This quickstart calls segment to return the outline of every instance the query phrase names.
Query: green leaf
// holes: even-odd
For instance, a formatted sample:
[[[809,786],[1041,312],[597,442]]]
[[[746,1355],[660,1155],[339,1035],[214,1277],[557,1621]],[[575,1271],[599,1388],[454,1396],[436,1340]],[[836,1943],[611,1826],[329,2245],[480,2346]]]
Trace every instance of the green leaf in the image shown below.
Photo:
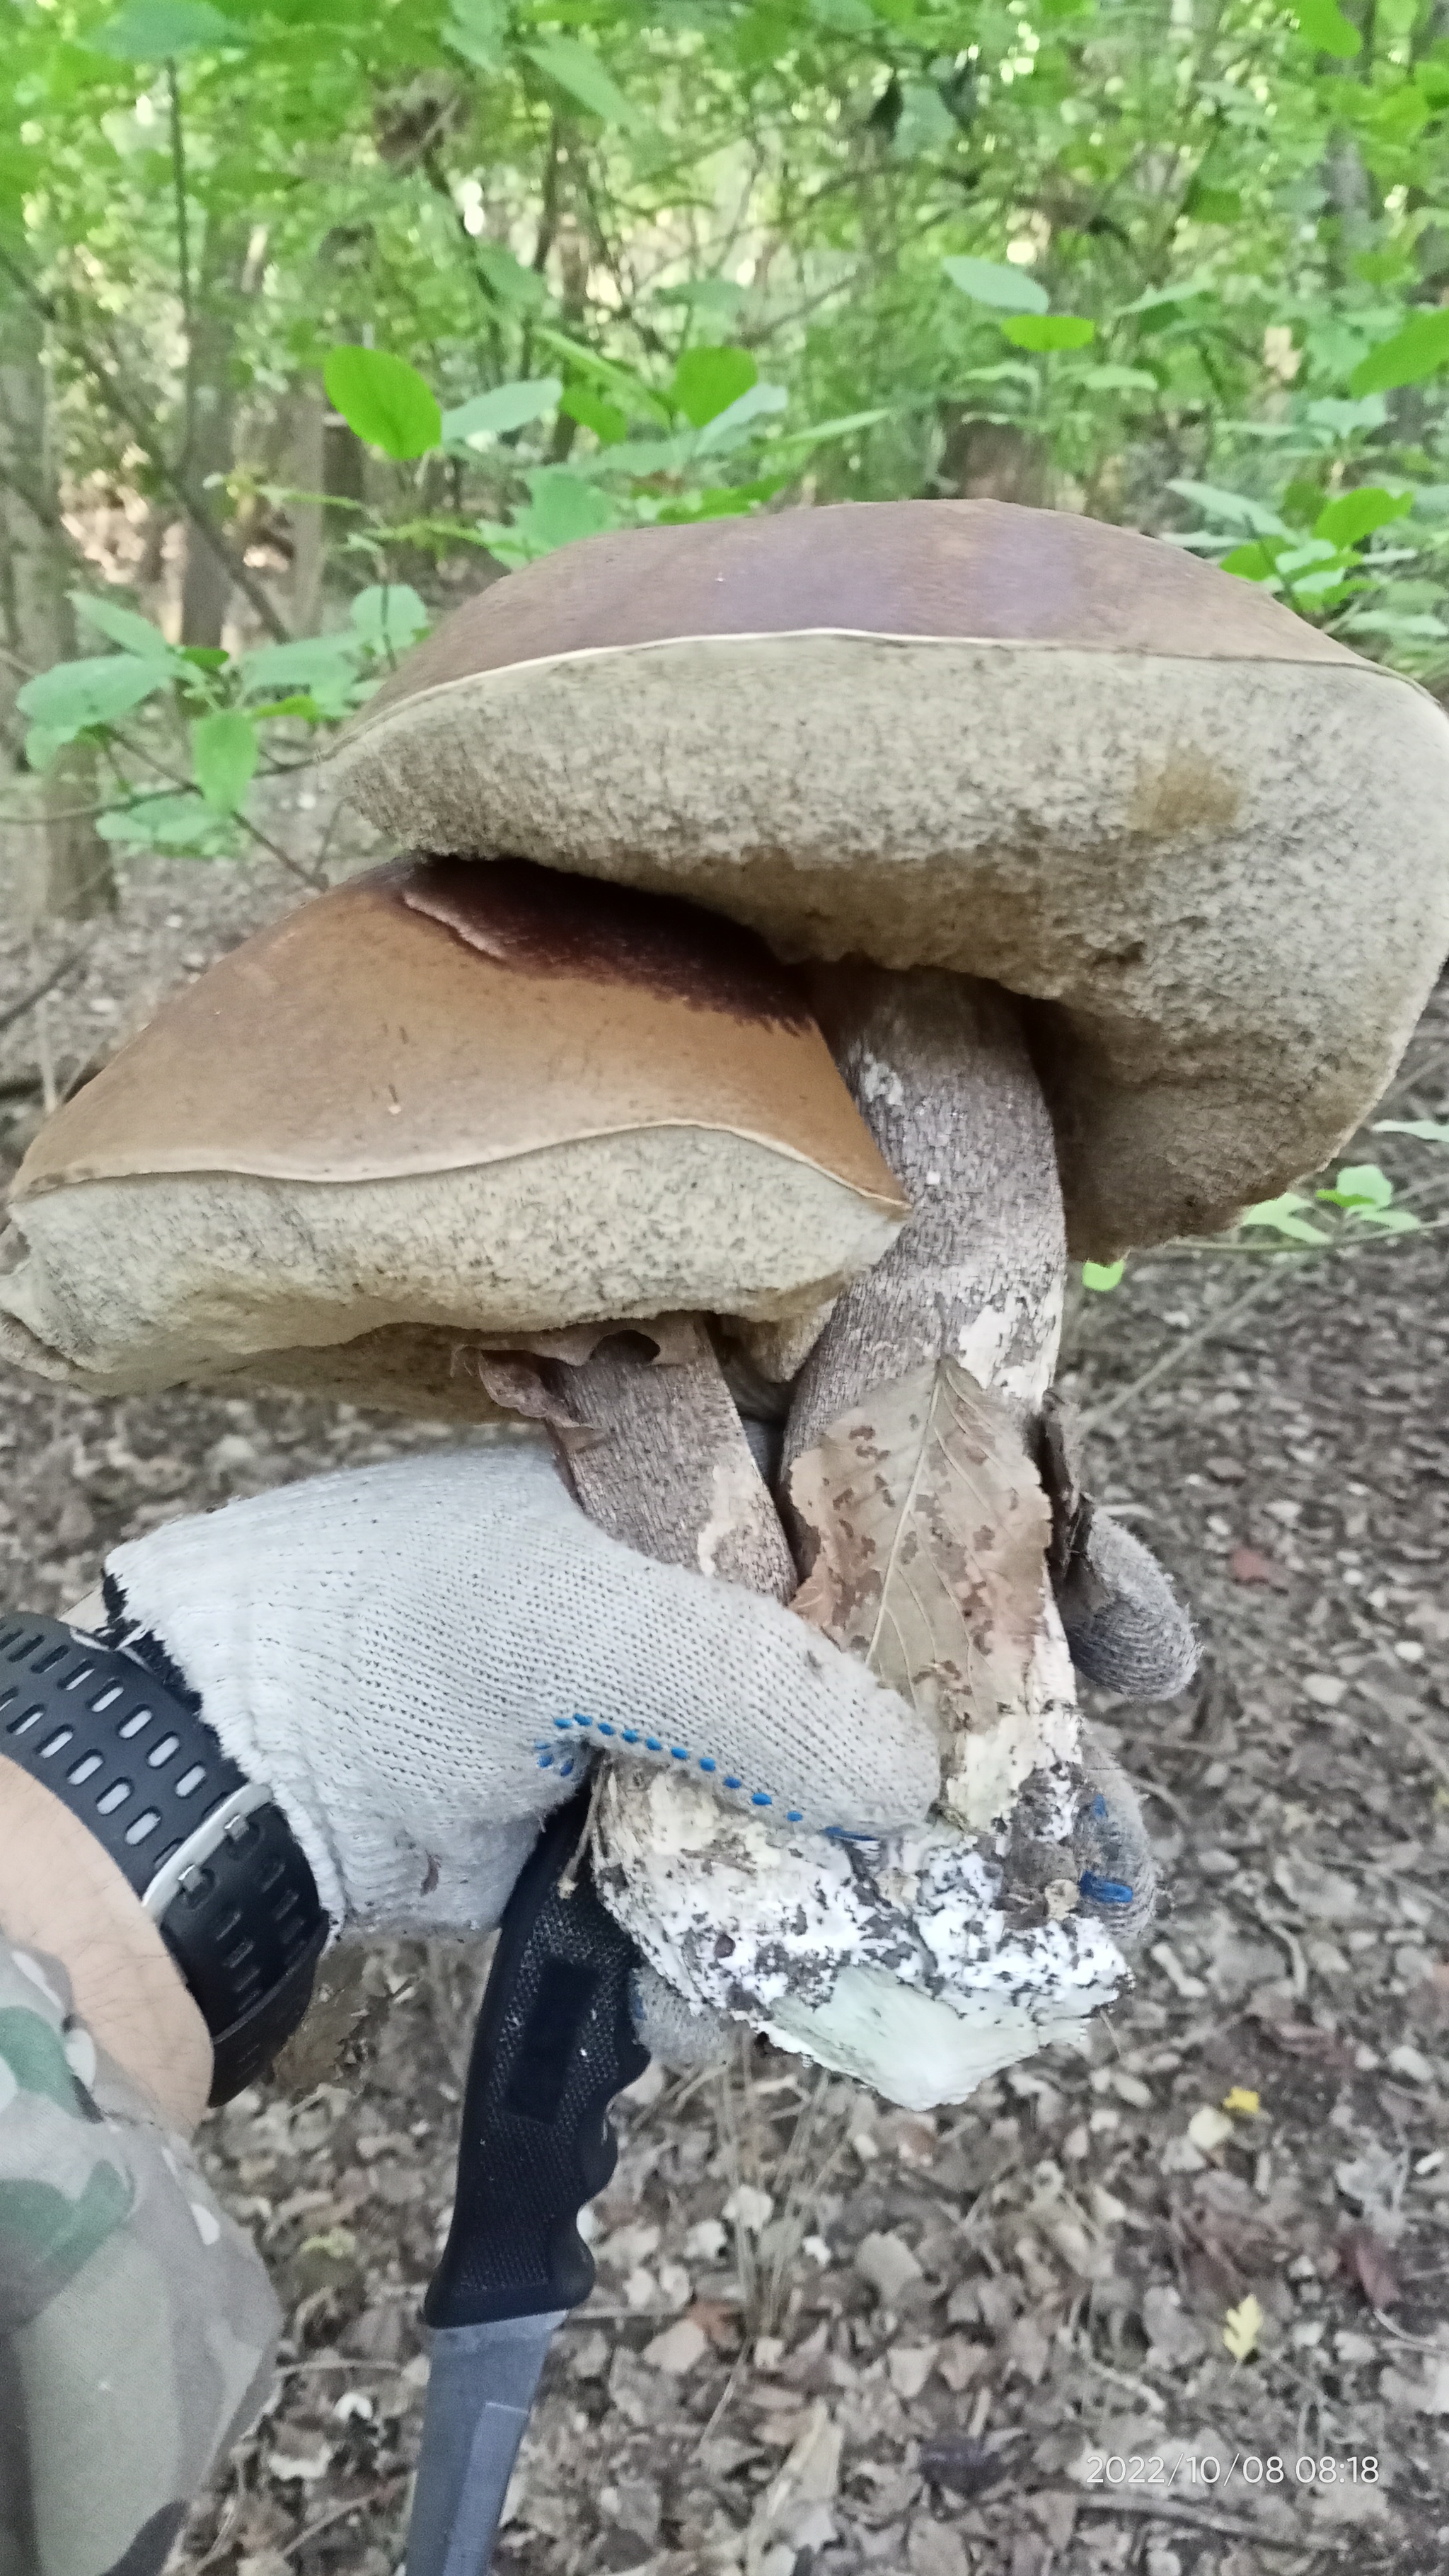
[[[612,501],[591,482],[563,467],[536,469],[525,476],[531,500],[506,526],[495,522],[480,522],[480,532],[499,561],[514,565],[530,561],[561,546],[618,525],[619,513]]]
[[[625,411],[609,401],[591,385],[575,383],[563,392],[558,407],[566,416],[592,432],[603,446],[615,446],[627,437],[628,421]]]
[[[443,419],[436,399],[422,376],[403,359],[387,352],[343,344],[330,352],[323,371],[328,400],[358,437],[400,462],[419,457],[438,445]]]
[[[1440,640],[1449,635],[1449,626],[1440,618],[1429,613],[1403,614],[1386,611],[1355,612],[1348,621],[1353,633],[1381,634],[1407,645]]]
[[[1014,346],[1035,353],[1077,349],[1090,343],[1096,336],[1096,323],[1085,317],[1033,313],[1006,319],[1000,326],[1004,335]]]
[[[1300,35],[1317,50],[1341,60],[1350,60],[1361,50],[1363,38],[1360,32],[1346,17],[1337,5],[1337,0],[1294,0],[1294,13]]]
[[[34,775],[39,776],[46,772],[62,750],[74,737],[72,732],[65,730],[56,731],[39,725],[32,725],[27,729],[24,739],[24,754],[26,765]]]
[[[1372,1132],[1404,1134],[1422,1141],[1428,1141],[1449,1146],[1449,1122],[1426,1119],[1409,1121],[1394,1120],[1375,1122]]]
[[[1413,508],[1414,496],[1412,490],[1396,495],[1378,487],[1364,486],[1347,492],[1327,505],[1314,521],[1314,535],[1339,547],[1351,547],[1379,528],[1407,514]]]
[[[1332,1239],[1326,1231],[1309,1223],[1300,1212],[1312,1203],[1297,1193],[1288,1192],[1273,1200],[1257,1204],[1245,1211],[1240,1221],[1241,1226],[1269,1229],[1295,1241],[1316,1244],[1326,1243]]]
[[[241,808],[258,763],[259,744],[255,723],[237,708],[210,713],[190,726],[195,783],[207,804],[217,812],[232,813]]]
[[[1254,534],[1286,536],[1290,533],[1281,517],[1273,510],[1240,494],[1185,478],[1169,480],[1166,488],[1196,504],[1208,518]]]
[[[561,378],[553,376],[501,384],[442,414],[440,439],[443,446],[466,446],[505,434],[538,420],[558,407],[563,388]]]
[[[876,12],[869,6],[869,0],[809,0],[809,15],[816,24],[831,33],[846,35],[860,35],[868,32],[877,26]]]
[[[325,719],[337,721],[355,704],[357,685],[356,656],[363,640],[354,632],[342,635],[317,637],[286,644],[258,648],[242,657],[241,677],[244,696],[269,698],[299,690],[308,693]]]
[[[521,311],[535,311],[549,299],[545,280],[534,270],[525,266],[504,246],[479,242],[473,245],[472,258],[487,285],[499,300]]]
[[[1243,210],[1243,199],[1239,190],[1219,188],[1195,181],[1184,210],[1192,220],[1206,224],[1232,224],[1240,220]]]
[[[713,277],[692,280],[658,290],[652,301],[665,306],[680,306],[713,314],[725,322],[732,318],[746,299],[748,291],[744,286],[723,278]]]
[[[141,850],[159,849],[181,855],[211,858],[234,856],[238,843],[233,817],[221,813],[196,795],[174,794],[141,799],[100,816],[96,827],[100,836],[110,842]]]
[[[350,624],[369,650],[392,657],[405,650],[429,630],[432,615],[417,591],[408,584],[372,585],[355,596],[350,609]]]
[[[547,35],[522,49],[542,75],[601,121],[628,129],[641,123],[640,114],[612,77],[595,51],[576,37],[561,35]]]
[[[1081,1275],[1083,1286],[1089,1290],[1099,1293],[1106,1293],[1116,1288],[1120,1283],[1125,1271],[1125,1259],[1120,1259],[1109,1265],[1102,1265],[1088,1261],[1082,1264]]]
[[[811,447],[860,435],[894,416],[894,406],[882,406],[808,425],[798,430],[784,432],[770,442],[771,454],[793,447]]]
[[[58,664],[27,682],[16,695],[18,712],[54,738],[56,749],[91,727],[114,724],[172,679],[170,663],[158,655],[141,656],[124,653]]]
[[[1318,398],[1307,406],[1304,417],[1309,427],[1326,430],[1337,442],[1350,439],[1356,431],[1369,432],[1385,425],[1387,410],[1380,395],[1372,395],[1362,401],[1353,402],[1331,397]]]
[[[1340,1168],[1333,1191],[1320,1190],[1316,1195],[1320,1198],[1332,1197],[1339,1205],[1385,1207],[1393,1200],[1394,1185],[1380,1167],[1373,1165]]]
[[[757,383],[749,387],[707,422],[699,434],[696,453],[701,456],[719,453],[746,443],[757,434],[756,424],[780,414],[788,408],[789,396],[787,387],[769,383]]]
[[[649,417],[669,425],[674,417],[669,401],[633,372],[602,355],[587,344],[576,340],[546,324],[537,324],[534,330],[535,341],[561,358],[570,371],[592,379],[631,416]]]
[[[1449,309],[1442,308],[1416,316],[1399,332],[1368,354],[1349,376],[1349,390],[1355,397],[1384,392],[1427,379],[1449,362]]]
[[[301,693],[270,700],[251,707],[250,714],[256,723],[279,718],[297,718],[313,724],[321,719],[321,711],[311,694]]]
[[[1181,280],[1145,290],[1131,302],[1117,308],[1117,318],[1128,318],[1174,306],[1217,292],[1217,282],[1212,278],[1198,273]]]
[[[209,5],[209,0],[129,0],[118,16],[88,40],[95,49],[133,62],[179,58],[195,51],[246,47],[250,40],[248,31]]]
[[[702,428],[729,408],[758,383],[758,365],[751,353],[737,347],[705,347],[685,351],[677,362],[670,391],[673,404],[695,428]]]
[[[109,640],[128,652],[143,658],[168,657],[172,650],[163,634],[150,620],[114,602],[75,590],[68,595],[78,615]]]
[[[505,63],[508,16],[502,0],[451,0],[450,11],[440,31],[442,42],[478,69],[491,73],[499,72]]]
[[[1006,313],[1046,315],[1049,304],[1048,293],[1026,269],[971,256],[950,256],[942,261],[944,275],[959,291],[976,302]]]
[[[1220,569],[1256,583],[1275,578],[1276,558],[1273,549],[1258,540],[1248,544],[1236,547],[1221,559]]]
[[[1157,377],[1144,370],[1114,363],[1104,363],[1087,368],[1078,380],[1089,391],[1141,390],[1156,394],[1160,389]]]

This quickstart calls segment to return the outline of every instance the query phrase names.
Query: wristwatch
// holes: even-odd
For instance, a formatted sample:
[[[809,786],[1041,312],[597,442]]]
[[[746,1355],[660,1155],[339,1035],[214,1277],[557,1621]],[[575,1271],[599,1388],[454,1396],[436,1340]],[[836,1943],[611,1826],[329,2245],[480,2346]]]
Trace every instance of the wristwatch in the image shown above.
[[[208,2027],[213,2045],[212,2105],[225,2103],[266,2070],[306,2011],[329,1926],[309,1863],[268,1785],[249,1779],[227,1755],[178,1673],[155,1669],[143,1650],[104,1642],[53,1618],[0,1616],[0,1752],[54,1793],[103,1845],[151,1915]]]

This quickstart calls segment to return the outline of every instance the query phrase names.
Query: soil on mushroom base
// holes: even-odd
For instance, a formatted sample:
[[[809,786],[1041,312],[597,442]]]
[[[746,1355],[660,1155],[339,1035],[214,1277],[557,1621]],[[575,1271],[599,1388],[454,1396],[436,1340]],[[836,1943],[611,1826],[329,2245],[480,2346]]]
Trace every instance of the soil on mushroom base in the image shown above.
[[[794,2197],[781,2158],[803,2087],[798,2064],[760,2051],[723,2115],[714,2083],[671,2083],[625,2107],[620,2171],[599,2209],[596,2299],[559,2337],[498,2563],[522,2576],[758,2568],[763,2576],[1098,2576],[1235,2576],[1342,2565],[1366,2576],[1430,2576],[1449,2540],[1449,2160],[1443,2132],[1449,2081],[1449,1328],[1440,1237],[1304,1271],[1137,1401],[1089,1455],[1097,1493],[1129,1510],[1193,1599],[1210,1649],[1203,1685],[1169,1709],[1101,1709],[1151,1806],[1175,1894],[1132,2001],[1082,2060],[1054,2051],[931,2124],[824,2087]],[[477,1960],[414,1945],[359,1961],[368,2013],[350,2067],[297,2098],[274,2086],[209,2124],[206,2157],[234,2210],[263,2235],[290,2317],[281,2402],[197,2509],[179,2565],[251,2576],[395,2569],[425,2378],[415,2319],[449,2197],[453,2127],[480,1972]],[[86,1591],[105,1548],[183,1510],[448,1436],[300,1401],[170,1397],[103,1408],[8,1375],[0,1431],[0,1580],[6,1598],[50,1610]],[[178,981],[295,895],[274,875],[157,865],[134,871],[122,912],[47,1011],[61,1081]],[[1084,1402],[1103,1402],[1238,1288],[1241,1267],[1159,1257],[1077,1318],[1075,1372]],[[7,1172],[34,1116],[34,1015],[0,1036]],[[785,2256],[775,2340],[741,2360],[741,2275],[730,2204],[762,2275]],[[0,940],[0,1012],[31,989],[75,934]],[[1416,1042],[1421,1115],[1449,1090],[1449,1001],[1440,993]],[[1236,2363],[1222,2342],[1224,2315],[1252,2296],[1262,2309],[1258,2355]],[[1084,2455],[1165,2462],[1112,2491],[1073,2479]],[[1430,1150],[1375,1138],[1362,1154],[1417,1182]],[[1193,2139],[1189,2124],[1234,2092],[1260,2102]],[[1281,2485],[1229,2462],[1285,2460]],[[1318,2469],[1373,2457],[1376,2481]]]

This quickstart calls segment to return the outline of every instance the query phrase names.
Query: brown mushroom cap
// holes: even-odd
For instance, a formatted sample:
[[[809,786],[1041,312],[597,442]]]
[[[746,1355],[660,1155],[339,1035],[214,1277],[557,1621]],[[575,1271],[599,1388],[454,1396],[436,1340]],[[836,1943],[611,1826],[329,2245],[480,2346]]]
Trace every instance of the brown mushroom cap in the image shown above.
[[[432,1411],[451,1336],[535,1331],[699,1308],[737,1318],[783,1318],[815,1305],[888,1248],[908,1209],[856,1112],[792,978],[752,935],[679,904],[514,865],[480,871],[448,862],[404,862],[350,881],[234,951],[183,992],[39,1133],[12,1187],[11,1267],[0,1266],[0,1329],[8,1353],[97,1387],[139,1388],[240,1367],[394,1403],[409,1384]],[[345,1343],[351,1352],[336,1370],[308,1365],[306,1356]]]
[[[763,932],[784,956],[865,954],[893,968],[933,963],[993,980],[1032,1000],[1028,1027],[1055,1116],[1073,1249],[1092,1256],[1218,1224],[1326,1160],[1383,1088],[1449,943],[1449,728],[1427,693],[1307,626],[1265,593],[1159,541],[1081,518],[980,501],[843,506],[602,536],[566,547],[469,601],[403,662],[335,754],[345,794],[381,826],[431,850],[503,855],[690,896]]]

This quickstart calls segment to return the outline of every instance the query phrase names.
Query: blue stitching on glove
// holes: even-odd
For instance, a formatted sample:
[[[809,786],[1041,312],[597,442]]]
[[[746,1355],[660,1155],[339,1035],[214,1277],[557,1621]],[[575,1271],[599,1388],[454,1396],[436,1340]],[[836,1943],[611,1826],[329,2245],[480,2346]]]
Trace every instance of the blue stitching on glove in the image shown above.
[[[616,1727],[612,1722],[592,1719],[576,1711],[571,1718],[558,1716],[552,1721],[557,1733],[570,1734],[575,1728],[612,1741],[615,1737],[631,1746],[641,1743],[640,1730]],[[673,1743],[666,1748],[662,1738],[646,1736],[641,1739],[647,1752],[658,1754],[668,1750],[671,1759],[682,1764],[696,1759],[700,1772],[713,1778],[718,1772],[717,1758],[705,1754],[693,1758],[687,1748]],[[554,1768],[554,1758],[545,1741],[534,1742],[539,1768]],[[774,1806],[774,1793],[760,1789],[749,1792],[751,1804],[759,1809]],[[726,1791],[739,1792],[745,1788],[742,1778],[726,1774],[719,1783]],[[804,1810],[787,1809],[785,1820],[793,1824],[804,1821]],[[562,1777],[572,1773],[572,1759],[558,1766]],[[859,1839],[875,1839],[865,1835]]]
[[[1134,1900],[1134,1890],[1130,1885],[1102,1877],[1089,1868],[1083,1871],[1078,1882],[1079,1892],[1090,1901],[1121,1908],[1129,1907]]]

